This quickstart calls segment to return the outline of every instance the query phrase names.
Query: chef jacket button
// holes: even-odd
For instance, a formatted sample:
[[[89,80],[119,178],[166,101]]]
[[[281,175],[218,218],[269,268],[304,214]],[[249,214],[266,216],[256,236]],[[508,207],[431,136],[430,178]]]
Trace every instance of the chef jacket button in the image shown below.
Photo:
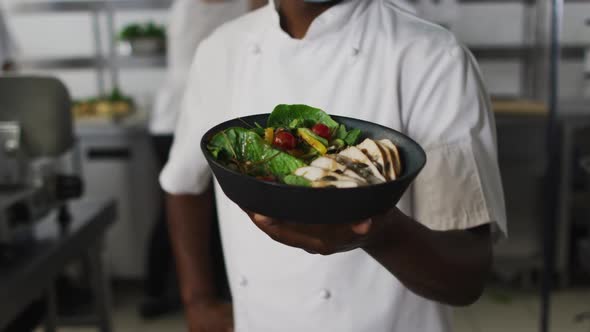
[[[330,299],[331,296],[331,292],[330,291],[326,289],[322,289],[320,292],[320,295],[322,299],[326,300]]]
[[[358,48],[353,48],[352,53],[353,56],[358,56],[360,52],[360,49]]]
[[[248,279],[247,281],[246,277],[242,276],[239,279],[239,285],[243,287],[246,287],[248,284]]]

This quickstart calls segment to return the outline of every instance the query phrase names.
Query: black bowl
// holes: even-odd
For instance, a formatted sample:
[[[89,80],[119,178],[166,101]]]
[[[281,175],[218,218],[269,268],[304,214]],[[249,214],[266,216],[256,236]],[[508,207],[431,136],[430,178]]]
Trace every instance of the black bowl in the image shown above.
[[[214,158],[208,150],[207,145],[212,136],[230,127],[244,127],[258,123],[264,127],[269,114],[260,114],[227,121],[212,128],[201,139],[201,148],[216,178],[225,194],[234,202],[243,208],[269,217],[301,223],[328,224],[348,223],[362,220],[385,212],[396,204],[426,163],[426,155],[423,149],[411,139],[397,131],[380,125],[361,120],[337,116],[332,116],[334,120],[343,124],[348,128],[359,128],[363,134],[361,138],[389,139],[399,148],[403,166],[403,173],[397,180],[375,185],[352,188],[309,188],[262,181],[235,171],[228,168]]]

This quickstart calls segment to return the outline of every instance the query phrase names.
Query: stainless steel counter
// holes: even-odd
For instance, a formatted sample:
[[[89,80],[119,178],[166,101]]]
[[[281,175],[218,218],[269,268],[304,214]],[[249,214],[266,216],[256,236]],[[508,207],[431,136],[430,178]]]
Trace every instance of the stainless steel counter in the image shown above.
[[[542,268],[541,220],[545,217],[542,211],[544,181],[547,163],[546,140],[546,126],[547,114],[546,110],[535,112],[518,110],[496,113],[500,165],[504,182],[507,209],[510,225],[510,238],[498,246],[495,253],[498,273],[508,275],[522,273],[522,281],[525,285],[531,283],[529,272],[538,271]],[[559,140],[561,145],[559,161],[561,166],[557,224],[557,253],[556,268],[561,286],[566,286],[569,282],[570,243],[572,223],[573,188],[572,183],[574,161],[574,151],[576,146],[575,135],[581,128],[590,128],[590,99],[565,99],[560,101],[558,110],[561,133]]]
[[[19,187],[21,188],[0,188],[0,215],[4,209],[9,207],[17,203],[30,196],[35,190],[31,188]]]
[[[119,10],[156,9],[165,9],[169,8],[172,2],[171,0],[116,0],[112,1],[106,0],[86,0],[78,1],[74,0],[64,1],[57,0],[55,1],[22,1],[9,8],[10,10],[22,13],[57,12],[72,11],[70,12],[81,11],[97,11],[111,8]]]
[[[118,219],[106,236],[105,254],[109,270],[114,278],[137,280],[143,278],[147,243],[152,224],[158,213],[160,192],[157,180],[158,173],[147,127],[148,119],[146,113],[140,111],[135,115],[116,123],[101,120],[77,121],[76,133],[79,140],[83,174],[87,198],[100,200],[111,197],[116,198],[119,208]]]

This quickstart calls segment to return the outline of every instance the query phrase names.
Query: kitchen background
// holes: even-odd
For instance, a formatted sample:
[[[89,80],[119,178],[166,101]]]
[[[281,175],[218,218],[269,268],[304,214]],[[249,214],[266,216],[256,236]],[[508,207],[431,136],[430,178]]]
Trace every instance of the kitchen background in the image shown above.
[[[466,44],[477,49],[489,49],[479,60],[490,93],[500,95],[519,96],[524,93],[520,84],[522,62],[513,56],[518,50],[530,44],[531,31],[527,26],[527,21],[535,10],[534,6],[526,5],[527,1],[489,0],[485,1],[462,1],[452,8],[458,11],[450,16],[445,8],[448,4],[444,1],[436,1],[426,9],[428,17],[446,25]],[[10,14],[9,22],[23,57],[29,59],[52,58],[89,58],[96,54],[92,16],[86,10],[44,13]],[[565,1],[562,41],[563,45],[574,50],[568,53],[562,64],[561,82],[561,97],[580,97],[585,94],[584,65],[584,48],[590,44],[590,27],[586,24],[590,16],[590,5],[584,0]],[[149,98],[158,87],[162,78],[164,62],[155,61],[153,66],[130,67],[135,64],[126,63],[121,70],[120,81],[126,92],[138,97],[145,103],[149,103]],[[130,9],[115,10],[115,32],[132,22],[152,20],[163,24],[166,20],[166,1],[145,1],[143,5],[134,6]],[[56,75],[66,81],[74,98],[95,95],[98,89],[94,70],[79,68],[74,70],[43,70],[38,72]],[[107,57],[109,32],[105,13],[99,13],[101,46]],[[3,0],[6,9],[23,0]],[[534,27],[533,21],[529,27]],[[493,57],[493,50],[497,51]]]
[[[157,210],[157,186],[153,159],[145,126],[156,92],[164,78],[165,57],[161,54],[134,56],[126,44],[110,38],[132,23],[153,21],[158,24],[166,23],[168,1],[120,1],[129,5],[112,6],[112,15],[102,7],[92,11],[95,1],[59,1],[60,8],[51,6],[27,6],[24,0],[2,0],[8,25],[17,43],[22,72],[57,76],[64,81],[75,99],[83,99],[111,92],[116,87],[134,100],[136,108],[133,114],[119,121],[80,118],[77,127],[84,158],[83,167],[88,197],[116,197],[119,201],[119,218],[108,234],[105,257],[111,277],[118,280],[137,281],[143,279],[146,243],[150,225]],[[511,226],[511,239],[496,249],[496,286],[476,307],[460,311],[457,323],[458,331],[535,331],[538,320],[538,300],[534,286],[538,285],[541,257],[539,209],[543,206],[537,190],[542,186],[544,128],[533,113],[544,110],[546,75],[534,76],[544,55],[534,45],[547,21],[540,18],[540,6],[529,1],[509,0],[420,1],[417,8],[421,14],[448,27],[476,54],[489,91],[506,110],[497,114],[501,159]],[[588,331],[588,325],[574,324],[573,318],[579,310],[590,310],[590,292],[583,287],[590,271],[584,272],[581,262],[590,258],[581,254],[590,219],[589,205],[590,179],[585,186],[582,173],[577,165],[590,150],[587,129],[574,133],[572,155],[567,166],[574,169],[568,178],[573,185],[562,190],[572,192],[572,203],[564,207],[564,226],[559,228],[558,273],[562,292],[557,294],[558,306],[568,309],[559,314],[557,331]],[[563,55],[559,75],[559,96],[564,114],[584,112],[588,118],[590,102],[590,60],[590,45],[590,2],[586,0],[564,1],[562,39]],[[147,330],[151,328],[134,318],[127,300],[121,300],[125,304],[114,317],[134,327],[128,330]],[[182,326],[181,317],[175,316],[156,328],[170,330]],[[509,179],[528,181],[529,186],[513,187]],[[526,116],[514,119],[510,114],[521,106],[514,113]]]

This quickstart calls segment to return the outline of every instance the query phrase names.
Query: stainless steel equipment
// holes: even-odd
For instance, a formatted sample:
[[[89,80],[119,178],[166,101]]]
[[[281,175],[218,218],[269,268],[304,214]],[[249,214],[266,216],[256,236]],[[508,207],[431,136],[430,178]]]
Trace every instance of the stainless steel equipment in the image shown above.
[[[146,271],[145,265],[147,248],[153,223],[160,212],[160,192],[157,180],[157,167],[146,125],[146,119],[132,116],[118,126],[108,126],[81,122],[77,124],[76,131],[80,147],[86,198],[93,200],[116,199],[118,211],[117,220],[108,231],[105,241],[105,257],[107,269],[112,278],[127,280],[144,280]]]
[[[65,224],[68,220],[66,205],[67,200],[80,196],[82,191],[80,178],[70,172],[78,167],[72,166],[68,172],[64,166],[64,155],[75,150],[73,129],[70,111],[70,98],[67,90],[61,82],[53,78],[35,77],[18,77],[0,77],[0,244],[8,244],[29,230],[32,223],[57,207],[61,208],[60,221]],[[75,163],[76,156],[69,163]]]
[[[21,184],[24,180],[24,165],[20,151],[21,151],[21,129],[19,123],[15,121],[4,121],[0,123],[0,184],[6,186]]]

